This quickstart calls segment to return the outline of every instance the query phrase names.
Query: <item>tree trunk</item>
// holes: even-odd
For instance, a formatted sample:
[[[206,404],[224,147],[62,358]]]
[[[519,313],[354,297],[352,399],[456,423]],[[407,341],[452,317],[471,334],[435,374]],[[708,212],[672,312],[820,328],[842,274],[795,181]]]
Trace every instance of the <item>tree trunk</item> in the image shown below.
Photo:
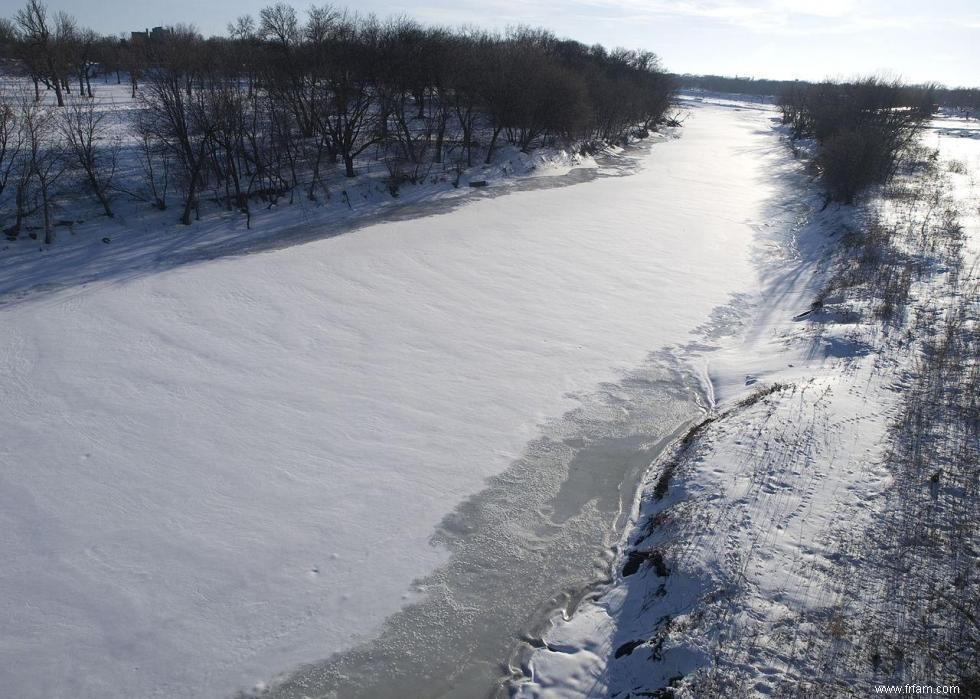
[[[180,221],[183,225],[190,225],[191,221],[191,211],[194,209],[199,168],[195,168],[192,174],[186,199],[182,215]]]
[[[467,167],[472,167],[472,148],[473,142],[472,138],[473,128],[473,123],[468,116],[466,120],[462,119],[460,121],[463,131],[464,146],[466,150],[467,163]]]
[[[495,146],[495,144],[502,129],[499,127],[494,130],[492,138],[490,142],[485,160],[485,164],[489,165],[491,163],[493,151]]]
[[[440,120],[435,146],[435,152],[433,162],[439,164],[443,163],[443,145],[447,119],[444,114]]]
[[[345,154],[343,157],[346,173],[346,177],[351,178],[356,176],[353,163],[353,157]]]
[[[58,107],[64,107],[64,99],[59,78],[55,77],[53,80],[56,93]],[[52,70],[53,72],[53,65]]]
[[[97,196],[99,201],[103,207],[106,215],[110,218],[115,217],[111,209],[107,198],[104,192],[97,190]]]
[[[26,197],[26,184],[21,182],[17,185],[15,201],[16,199],[16,217],[14,227],[15,237],[18,237],[20,233],[24,216],[24,205]]]
[[[316,201],[315,190],[317,183],[318,185],[321,164],[324,147],[321,139],[317,145],[317,150],[313,168],[311,180],[308,192],[308,199],[311,201]]]
[[[48,191],[47,184],[42,180],[41,186],[42,194],[43,215],[44,225],[44,243],[49,246],[53,241],[53,235],[52,228],[50,224],[50,217],[48,197]]]

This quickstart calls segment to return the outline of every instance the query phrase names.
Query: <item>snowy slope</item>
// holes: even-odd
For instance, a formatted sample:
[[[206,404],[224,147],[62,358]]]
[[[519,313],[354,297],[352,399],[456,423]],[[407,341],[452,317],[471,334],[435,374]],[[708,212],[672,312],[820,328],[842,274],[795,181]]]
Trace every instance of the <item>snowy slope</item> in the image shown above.
[[[703,106],[686,122],[682,138],[655,145],[637,175],[480,201],[442,215],[371,226],[354,233],[265,253],[205,262],[9,299],[0,309],[0,407],[8,418],[0,426],[0,550],[1,684],[12,697],[221,696],[266,679],[298,663],[314,661],[371,636],[383,619],[408,600],[409,584],[444,559],[428,540],[441,517],[514,459],[542,422],[573,407],[570,391],[590,388],[638,364],[651,349],[686,341],[714,308],[753,286],[752,241],[780,184],[770,167],[785,158],[760,115]],[[30,285],[59,282],[37,265]]]

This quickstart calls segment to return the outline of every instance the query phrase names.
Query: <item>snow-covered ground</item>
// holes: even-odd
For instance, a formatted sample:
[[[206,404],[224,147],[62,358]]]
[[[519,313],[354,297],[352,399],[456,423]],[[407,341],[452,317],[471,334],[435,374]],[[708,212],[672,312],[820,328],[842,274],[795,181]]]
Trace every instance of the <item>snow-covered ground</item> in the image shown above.
[[[46,253],[19,243],[0,264],[0,406],[7,418],[0,427],[0,619],[0,686],[16,697],[178,697],[226,695],[371,639],[387,616],[415,599],[411,583],[446,561],[447,552],[429,541],[443,517],[518,458],[543,424],[575,409],[579,396],[640,366],[651,351],[719,340],[744,299],[755,298],[760,256],[781,260],[784,248],[767,246],[768,226],[796,215],[786,178],[794,165],[770,128],[767,107],[732,108],[693,103],[681,138],[653,144],[636,174],[486,198],[434,215],[381,223],[329,238],[260,253],[203,260],[222,233],[206,226],[196,235],[146,227],[131,233],[119,222],[109,246],[85,236],[64,236]],[[274,228],[274,211],[255,220],[256,237]],[[313,215],[303,236],[313,239],[322,220]],[[142,243],[174,232],[147,255]],[[556,591],[529,590],[544,601]]]
[[[980,227],[978,141],[953,120],[937,119],[922,140],[941,153],[939,188],[880,203],[883,224],[896,226],[899,254],[915,260],[911,279],[908,307],[885,313],[882,288],[846,282],[852,249],[840,245],[869,227],[868,210],[818,209],[816,202],[784,240],[774,239],[760,248],[761,291],[739,305],[756,306],[726,344],[699,353],[717,399],[712,420],[690,433],[654,463],[641,490],[611,581],[567,618],[555,614],[524,662],[514,690],[522,697],[735,696],[864,696],[876,684],[958,685],[970,679],[937,671],[957,666],[956,621],[943,617],[945,597],[955,609],[957,590],[935,591],[934,580],[968,590],[977,583],[954,566],[976,566],[941,547],[942,561],[912,560],[910,531],[894,527],[904,517],[915,530],[946,532],[938,502],[948,510],[963,497],[956,466],[908,475],[901,463],[902,439],[930,432],[929,423],[908,423],[908,397],[936,354],[926,346],[944,334],[941,318],[956,318],[960,301],[967,303],[965,331],[976,321],[969,276],[975,273]],[[957,208],[966,243],[962,275],[955,272],[956,242],[944,250],[941,212],[948,204],[944,191]],[[931,615],[931,638],[924,643],[918,635],[919,613]],[[971,533],[962,528],[956,540],[969,551]],[[941,440],[930,447],[941,460],[947,447]],[[976,504],[960,509],[970,522]]]

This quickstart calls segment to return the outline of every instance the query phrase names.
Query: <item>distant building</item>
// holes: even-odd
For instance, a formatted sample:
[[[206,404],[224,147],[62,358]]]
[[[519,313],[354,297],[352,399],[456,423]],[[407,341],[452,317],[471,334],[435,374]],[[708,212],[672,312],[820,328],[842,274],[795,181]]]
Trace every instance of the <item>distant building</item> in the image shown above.
[[[172,30],[166,27],[161,26],[157,26],[150,29],[146,29],[143,31],[137,31],[131,32],[131,41],[137,42],[151,40],[161,40],[168,37],[172,34]]]

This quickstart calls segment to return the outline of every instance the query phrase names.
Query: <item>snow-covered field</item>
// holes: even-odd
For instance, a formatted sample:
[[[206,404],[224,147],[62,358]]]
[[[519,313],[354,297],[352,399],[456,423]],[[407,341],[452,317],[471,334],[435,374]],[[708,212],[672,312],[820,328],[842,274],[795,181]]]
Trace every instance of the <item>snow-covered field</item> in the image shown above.
[[[941,152],[939,188],[878,203],[884,223],[895,227],[900,254],[913,260],[908,306],[885,315],[882,289],[827,282],[851,263],[842,241],[869,226],[868,209],[819,211],[819,203],[800,219],[780,256],[760,256],[761,291],[745,302],[757,308],[720,348],[710,348],[700,355],[716,392],[714,420],[693,431],[654,463],[641,490],[612,580],[567,619],[555,614],[525,662],[515,692],[523,697],[648,696],[667,686],[678,697],[739,696],[866,696],[876,684],[956,685],[969,695],[968,674],[949,674],[971,656],[958,627],[970,616],[959,604],[976,589],[975,564],[968,559],[974,529],[961,526],[950,543],[948,524],[960,515],[975,524],[975,483],[962,482],[963,455],[946,455],[958,436],[956,424],[932,426],[922,412],[910,423],[909,402],[919,382],[929,375],[947,321],[965,309],[965,325],[949,324],[952,332],[975,333],[977,244],[980,239],[978,140],[956,120],[936,119],[922,141]],[[945,429],[945,437],[931,444],[927,463],[953,464],[910,473],[902,462],[903,441]],[[956,206],[965,247],[960,274],[956,241],[944,249],[941,210]],[[935,559],[909,552],[917,549],[935,549]],[[958,371],[975,371],[975,356]],[[945,378],[955,394],[959,378]],[[959,241],[956,225],[946,229]]]
[[[786,260],[767,228],[796,215],[787,178],[795,166],[771,130],[766,107],[693,104],[681,138],[653,144],[636,174],[482,199],[445,213],[377,224],[344,235],[249,255],[175,264],[183,248],[204,242],[175,234],[165,266],[131,248],[66,237],[45,254],[18,247],[0,267],[0,406],[7,418],[0,427],[0,619],[0,685],[9,697],[178,697],[227,695],[370,639],[390,614],[415,599],[412,583],[446,561],[447,552],[429,541],[443,517],[518,458],[540,428],[578,406],[575,396],[621,377],[659,349],[719,341],[746,299],[757,299],[757,270]],[[544,602],[554,590],[529,590]],[[272,211],[254,226],[274,225]],[[323,222],[312,216],[309,238]]]

